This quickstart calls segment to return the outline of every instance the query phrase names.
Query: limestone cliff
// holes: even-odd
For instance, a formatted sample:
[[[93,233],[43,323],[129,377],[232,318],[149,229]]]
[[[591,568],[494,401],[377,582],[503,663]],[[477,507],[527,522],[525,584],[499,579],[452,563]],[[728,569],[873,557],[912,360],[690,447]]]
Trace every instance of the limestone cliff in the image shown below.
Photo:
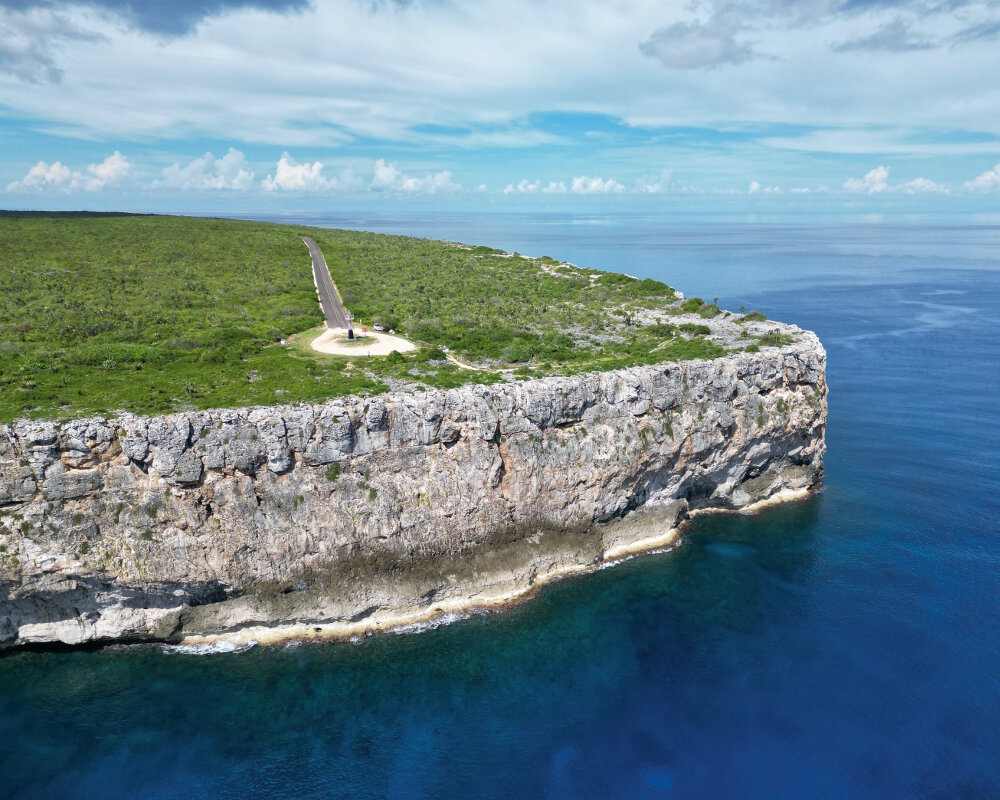
[[[811,487],[821,479],[826,413],[825,352],[813,334],[796,330],[796,343],[712,360],[665,364],[596,374],[326,402],[322,405],[216,410],[147,418],[130,415],[59,423],[24,421],[0,428],[0,643],[166,640],[283,625],[294,631],[350,631],[462,605],[514,596],[556,572],[589,566],[671,529],[691,508],[740,508],[781,493]]]

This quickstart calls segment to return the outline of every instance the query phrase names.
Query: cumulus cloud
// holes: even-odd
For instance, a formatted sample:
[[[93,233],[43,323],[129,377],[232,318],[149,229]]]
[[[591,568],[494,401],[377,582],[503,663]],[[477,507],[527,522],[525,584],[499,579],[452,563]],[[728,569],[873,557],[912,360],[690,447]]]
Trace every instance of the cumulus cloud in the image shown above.
[[[389,163],[382,159],[378,159],[375,164],[374,175],[370,185],[371,190],[381,192],[389,191],[416,194],[420,193],[431,194],[460,191],[462,186],[453,181],[452,173],[446,170],[420,177],[415,177],[404,174],[394,163]]]
[[[383,159],[378,159],[375,164],[374,172],[374,176],[370,185],[373,190],[379,191],[397,188],[403,177],[394,163],[388,163]]]
[[[1000,164],[997,164],[993,169],[984,172],[975,178],[964,183],[964,187],[969,190],[976,191],[991,191],[1000,189]]]
[[[844,189],[850,192],[873,194],[885,193],[889,192],[896,193],[900,192],[905,194],[950,193],[949,187],[923,177],[918,177],[905,183],[890,185],[888,181],[890,169],[881,165],[869,171],[862,179],[849,179],[844,184]]]
[[[503,194],[508,195],[517,193],[524,194],[529,194],[537,192],[540,187],[540,181],[530,181],[527,179],[522,179],[517,185],[509,184],[503,189]]]
[[[519,194],[566,194],[568,191],[566,184],[562,181],[551,181],[547,184],[543,186],[540,180],[529,181],[528,179],[522,179],[517,185],[509,184],[501,191],[504,195]]]
[[[16,192],[54,190],[69,192],[79,190],[90,192],[99,192],[107,186],[118,183],[131,172],[132,163],[117,150],[100,163],[88,165],[83,171],[72,169],[58,161],[51,163],[40,161],[32,167],[21,180],[9,183],[5,189],[9,192]]]
[[[664,192],[668,190],[671,184],[672,176],[672,170],[668,169],[663,169],[657,176],[642,175],[636,181],[634,187],[634,192],[640,194],[656,194]]]
[[[919,177],[915,179],[903,184],[898,187],[899,191],[909,194],[938,193],[948,193],[948,188],[929,179]]]
[[[331,187],[331,183],[322,173],[324,166],[320,161],[298,164],[286,151],[276,164],[275,173],[264,178],[261,185],[267,191],[282,191],[305,192],[325,190]]]
[[[243,153],[231,147],[225,156],[216,159],[210,151],[182,166],[177,162],[162,170],[163,178],[155,185],[186,190],[222,190],[241,191],[250,189],[253,184],[254,173],[250,168]]]
[[[664,66],[674,69],[700,69],[744,62],[756,57],[750,43],[737,41],[736,37],[737,31],[732,25],[718,17],[713,17],[709,24],[679,22],[656,30],[649,39],[639,45],[640,52],[661,62]]]
[[[749,185],[748,190],[748,194],[755,194],[759,193],[761,189],[761,185],[758,181],[754,180]]]
[[[844,187],[847,191],[854,192],[873,194],[885,192],[888,188],[888,181],[889,169],[881,165],[869,171],[862,179],[849,179],[844,183]]]
[[[570,190],[572,193],[581,195],[590,194],[603,194],[625,192],[625,186],[611,178],[605,180],[598,177],[579,176],[573,178],[571,183]]]
[[[116,183],[128,175],[131,170],[131,162],[116,150],[113,154],[105,159],[102,163],[89,165],[86,169],[92,177],[87,178],[84,188],[90,191],[98,191],[108,184]]]

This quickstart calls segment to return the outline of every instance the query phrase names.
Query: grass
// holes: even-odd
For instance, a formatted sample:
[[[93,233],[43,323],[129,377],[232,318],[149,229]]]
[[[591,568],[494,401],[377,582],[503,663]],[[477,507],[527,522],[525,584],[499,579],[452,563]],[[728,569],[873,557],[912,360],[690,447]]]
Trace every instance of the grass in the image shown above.
[[[519,377],[561,374],[720,355],[725,351],[705,338],[707,327],[637,324],[641,310],[671,306],[676,296],[666,284],[566,265],[551,258],[531,259],[494,250],[404,237],[239,221],[153,216],[0,213],[0,421],[23,416],[65,418],[126,409],[144,414],[186,409],[316,401],[347,394],[372,395],[396,386],[449,388],[469,382],[491,383],[511,370]],[[418,351],[381,358],[322,356],[304,345],[322,322],[302,235],[312,236],[322,249],[346,305],[363,324],[380,324],[422,345]],[[445,359],[444,348],[483,371],[465,371]],[[696,299],[701,316],[715,316],[718,307]]]

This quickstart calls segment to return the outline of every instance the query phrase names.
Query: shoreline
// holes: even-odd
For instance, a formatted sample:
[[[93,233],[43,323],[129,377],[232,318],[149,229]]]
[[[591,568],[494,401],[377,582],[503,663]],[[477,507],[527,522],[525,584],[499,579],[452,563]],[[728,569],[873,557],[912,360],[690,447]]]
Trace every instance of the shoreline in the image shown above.
[[[298,405],[181,413],[152,419],[130,414],[57,423],[23,421],[0,429],[0,496],[16,502],[20,516],[0,519],[10,589],[0,621],[0,646],[179,643],[188,647],[349,638],[449,619],[522,601],[547,582],[607,567],[630,556],[675,545],[684,520],[705,513],[748,513],[802,497],[822,480],[826,409],[825,352],[812,333],[800,341],[765,351],[574,376],[329,401],[320,406]]]
[[[682,520],[664,532],[608,548],[597,561],[586,564],[560,564],[544,572],[539,572],[529,585],[485,596],[477,595],[435,603],[431,608],[404,611],[376,612],[364,620],[356,622],[295,623],[270,626],[256,625],[225,633],[189,635],[174,643],[156,643],[176,653],[193,655],[238,652],[257,646],[276,647],[292,643],[349,641],[373,635],[416,632],[481,614],[497,613],[529,601],[546,586],[568,578],[597,572],[643,555],[670,551],[679,545],[679,537],[691,520],[701,516],[724,514],[752,515],[776,506],[808,499],[822,488],[820,484],[813,487],[780,490],[773,495],[740,508],[703,508],[690,510]]]

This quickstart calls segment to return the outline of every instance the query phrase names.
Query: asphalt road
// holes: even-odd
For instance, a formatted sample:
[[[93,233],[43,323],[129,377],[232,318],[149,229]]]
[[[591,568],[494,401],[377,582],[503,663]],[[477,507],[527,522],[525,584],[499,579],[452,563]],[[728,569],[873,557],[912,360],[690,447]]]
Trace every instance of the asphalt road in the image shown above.
[[[341,301],[335,286],[332,280],[324,257],[320,249],[310,237],[302,237],[311,254],[314,279],[318,292],[320,304],[325,317],[327,328],[348,328],[348,314]]]

